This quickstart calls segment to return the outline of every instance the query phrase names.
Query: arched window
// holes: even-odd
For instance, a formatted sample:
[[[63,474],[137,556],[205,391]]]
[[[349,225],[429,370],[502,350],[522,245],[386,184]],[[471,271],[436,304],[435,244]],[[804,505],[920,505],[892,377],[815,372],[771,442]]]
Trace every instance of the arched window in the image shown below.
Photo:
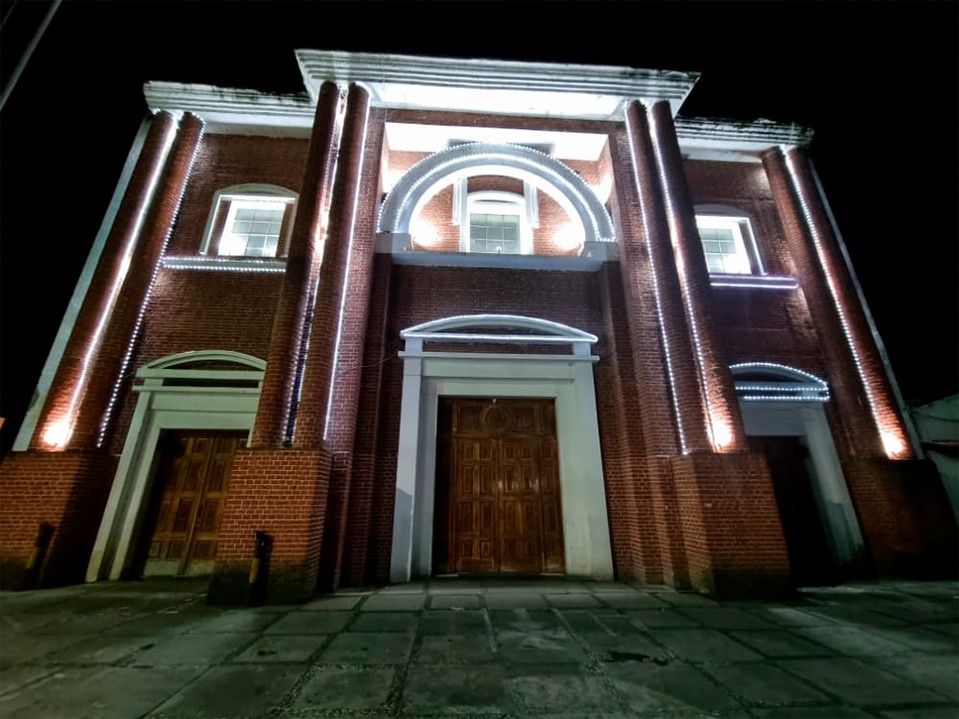
[[[278,186],[261,184],[245,184],[222,189],[216,193],[199,254],[238,257],[273,257],[286,255],[289,234],[292,228],[296,193]]]

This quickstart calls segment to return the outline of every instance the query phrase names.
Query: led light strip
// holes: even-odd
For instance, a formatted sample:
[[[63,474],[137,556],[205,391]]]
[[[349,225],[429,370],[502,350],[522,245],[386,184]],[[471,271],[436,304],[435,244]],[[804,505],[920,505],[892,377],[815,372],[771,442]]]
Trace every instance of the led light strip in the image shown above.
[[[220,257],[173,256],[163,258],[160,263],[164,268],[174,270],[190,270],[253,273],[274,273],[279,274],[285,272],[285,263],[274,260],[264,260],[246,259],[242,260]]]

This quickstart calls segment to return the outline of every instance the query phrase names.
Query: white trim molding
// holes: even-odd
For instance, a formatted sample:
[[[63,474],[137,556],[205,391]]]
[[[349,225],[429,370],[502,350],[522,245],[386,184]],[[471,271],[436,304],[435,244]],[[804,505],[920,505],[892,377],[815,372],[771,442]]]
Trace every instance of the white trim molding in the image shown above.
[[[755,380],[736,379],[735,383],[747,436],[798,436],[809,451],[808,467],[812,481],[812,488],[833,561],[837,568],[854,567],[862,561],[865,544],[823,407],[829,398],[827,383],[814,375],[796,368],[769,362],[750,362],[730,366],[734,377],[758,373],[765,376]]]
[[[440,396],[475,397],[554,398],[555,404],[566,565],[567,574],[611,580],[613,569],[592,366],[599,358],[588,351],[597,337],[561,324],[539,319],[507,315],[455,316],[404,330],[401,334],[407,347],[400,355],[404,364],[390,578],[395,584],[431,574],[437,438],[436,431]],[[571,352],[567,355],[424,351],[423,342],[434,340],[535,346],[542,342],[571,344]],[[538,334],[492,333],[493,327],[532,330]]]
[[[187,352],[159,359],[144,366],[136,375],[144,381],[133,389],[139,396],[87,569],[86,582],[125,578],[131,569],[156,467],[158,442],[164,430],[235,430],[252,432],[266,363],[260,359],[237,352],[214,350]],[[205,362],[231,363],[236,369],[194,367]],[[171,379],[177,380],[176,384],[166,384]]]

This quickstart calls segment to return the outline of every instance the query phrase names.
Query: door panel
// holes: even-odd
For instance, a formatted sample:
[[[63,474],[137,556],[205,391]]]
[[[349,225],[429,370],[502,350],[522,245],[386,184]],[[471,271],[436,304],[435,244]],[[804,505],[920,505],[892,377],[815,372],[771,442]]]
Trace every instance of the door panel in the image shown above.
[[[443,399],[440,417],[450,417],[451,429],[439,428],[439,437],[448,438],[450,463],[449,558],[443,566],[454,572],[520,572],[565,571],[565,563],[552,400],[501,400],[465,399]]]
[[[245,433],[204,433],[168,432],[159,446],[160,457],[152,494],[152,507],[148,507],[144,534],[147,544],[146,558],[143,568],[143,575],[207,574],[212,571],[216,548],[218,530],[228,487],[229,474],[235,450],[245,439]]]

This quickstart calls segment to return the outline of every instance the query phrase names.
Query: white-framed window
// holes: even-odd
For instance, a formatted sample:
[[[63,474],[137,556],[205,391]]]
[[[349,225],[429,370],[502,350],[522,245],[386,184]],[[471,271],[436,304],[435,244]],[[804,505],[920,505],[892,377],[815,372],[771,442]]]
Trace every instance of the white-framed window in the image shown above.
[[[696,221],[703,247],[708,270],[712,274],[765,274],[749,219],[741,215],[705,213],[697,209]]]
[[[459,224],[461,228],[460,244],[462,252],[497,254],[532,254],[532,228],[538,226],[538,211],[535,188],[524,182],[524,194],[502,191],[481,191],[467,192],[466,187],[467,178],[463,179],[454,185],[454,224]]]
[[[279,186],[253,184],[226,188],[216,193],[200,253],[222,256],[267,258],[285,255],[292,226],[296,194]]]

